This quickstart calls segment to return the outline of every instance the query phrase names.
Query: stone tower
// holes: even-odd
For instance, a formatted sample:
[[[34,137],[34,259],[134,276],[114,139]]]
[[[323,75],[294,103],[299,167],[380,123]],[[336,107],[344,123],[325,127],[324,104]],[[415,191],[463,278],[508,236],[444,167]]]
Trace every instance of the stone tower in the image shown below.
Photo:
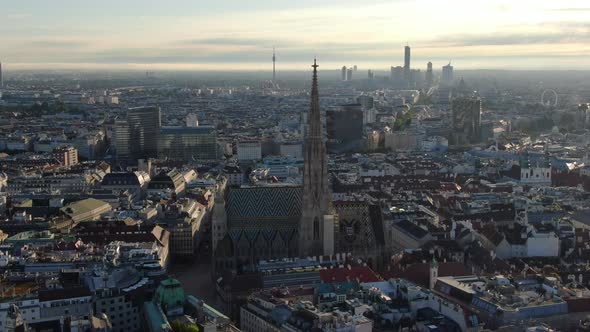
[[[322,124],[320,111],[316,60],[314,59],[311,95],[311,105],[308,117],[308,130],[304,142],[303,198],[302,203],[302,212],[299,227],[299,251],[301,256],[317,256],[326,253],[330,254],[333,249],[333,217],[329,213],[331,200],[328,185],[327,156],[326,147],[322,132]]]

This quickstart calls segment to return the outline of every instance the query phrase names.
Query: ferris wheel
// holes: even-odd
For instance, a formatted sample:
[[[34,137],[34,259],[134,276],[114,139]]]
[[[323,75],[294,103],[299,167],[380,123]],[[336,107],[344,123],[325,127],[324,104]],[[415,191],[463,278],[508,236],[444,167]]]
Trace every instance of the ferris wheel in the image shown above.
[[[558,95],[556,91],[552,89],[547,89],[542,92],[541,97],[541,103],[545,106],[553,106],[553,107],[557,106],[558,102]]]

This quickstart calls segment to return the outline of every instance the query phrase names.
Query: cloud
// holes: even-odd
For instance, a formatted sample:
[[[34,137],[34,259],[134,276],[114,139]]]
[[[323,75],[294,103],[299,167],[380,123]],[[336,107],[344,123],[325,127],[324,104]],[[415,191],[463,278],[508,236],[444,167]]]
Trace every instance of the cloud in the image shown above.
[[[24,19],[32,17],[31,16],[31,15],[27,13],[9,13],[4,16],[4,19],[11,20],[20,20]]]
[[[590,24],[568,23],[564,23],[541,25],[541,27],[546,26],[549,28],[547,32],[513,33],[477,34],[459,34],[442,36],[428,42],[432,46],[490,46],[513,45],[552,44],[575,43],[585,43],[590,42]],[[542,31],[542,28],[537,29]]]
[[[47,48],[76,48],[85,47],[91,44],[87,41],[75,40],[66,40],[52,39],[50,40],[36,40],[26,43],[32,47]]]
[[[237,46],[255,46],[272,45],[278,41],[266,38],[249,38],[227,37],[218,37],[216,38],[211,38],[195,39],[183,42],[184,43],[195,45],[214,45]]]
[[[551,11],[562,12],[571,12],[575,13],[590,12],[590,7],[573,7],[571,8],[557,8],[551,9]]]

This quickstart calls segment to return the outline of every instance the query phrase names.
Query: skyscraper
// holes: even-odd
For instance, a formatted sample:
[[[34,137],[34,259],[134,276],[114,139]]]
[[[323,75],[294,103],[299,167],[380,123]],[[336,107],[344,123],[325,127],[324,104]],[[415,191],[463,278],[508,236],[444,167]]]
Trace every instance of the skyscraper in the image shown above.
[[[441,84],[444,85],[448,86],[452,84],[453,80],[453,67],[449,61],[449,64],[445,66],[442,67],[442,71]]]
[[[322,132],[317,75],[317,65],[314,59],[311,95],[311,105],[308,118],[309,129],[305,138],[304,149],[303,189],[302,212],[299,228],[299,247],[300,255],[305,256],[324,255],[331,239],[333,249],[333,218],[330,230],[330,219],[328,215],[330,207],[330,194],[328,186],[327,159],[326,147]]]
[[[429,88],[432,86],[433,82],[433,67],[432,62],[428,62],[427,65],[427,69],[425,77],[426,83],[426,87]]]
[[[157,158],[158,150],[158,142],[161,124],[159,107],[139,107],[135,108],[130,108],[127,112],[126,119],[115,121],[115,145],[117,156],[117,160],[122,163],[134,163],[139,159]]]
[[[411,79],[410,64],[410,52],[411,54],[410,48],[407,44],[404,49],[404,78],[407,84],[408,83],[409,83]]]
[[[481,99],[473,97],[458,97],[452,99],[451,106],[452,111],[453,143],[459,145],[471,143],[479,143],[481,136]]]
[[[353,72],[353,68],[349,68],[347,71],[346,75],[346,79],[347,81],[351,81],[352,79]]]
[[[3,86],[3,77],[2,68],[2,64],[0,61],[0,88],[4,87]]]
[[[393,67],[392,65],[390,75],[390,80],[394,86],[399,87],[402,85],[403,81],[403,67],[399,66]]]
[[[347,75],[347,67],[345,66],[343,66],[341,70],[341,79],[342,81],[346,81]]]

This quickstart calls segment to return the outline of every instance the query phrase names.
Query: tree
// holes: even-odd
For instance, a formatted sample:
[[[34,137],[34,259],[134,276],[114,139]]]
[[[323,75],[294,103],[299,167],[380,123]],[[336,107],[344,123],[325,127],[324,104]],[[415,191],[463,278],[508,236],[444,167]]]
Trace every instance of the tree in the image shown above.
[[[199,332],[199,328],[195,325],[191,325],[185,324],[180,321],[176,320],[177,321],[174,321],[170,324],[174,332]]]

